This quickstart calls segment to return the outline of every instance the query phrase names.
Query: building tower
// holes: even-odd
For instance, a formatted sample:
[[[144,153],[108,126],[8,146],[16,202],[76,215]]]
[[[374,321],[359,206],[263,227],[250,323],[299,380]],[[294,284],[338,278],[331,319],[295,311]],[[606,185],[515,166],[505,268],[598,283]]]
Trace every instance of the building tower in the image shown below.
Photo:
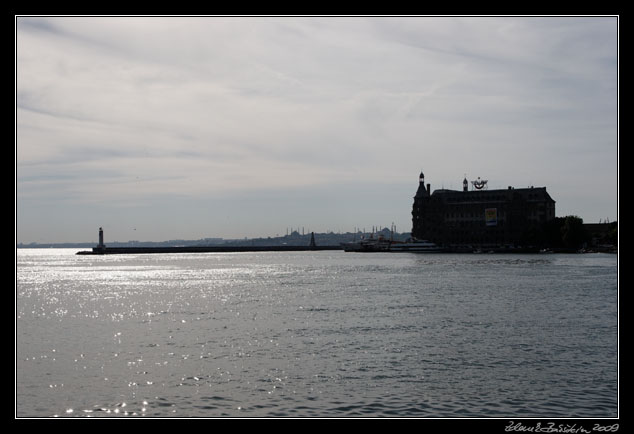
[[[102,227],[100,227],[99,230],[99,242],[98,246],[99,248],[103,248],[105,247],[104,242],[104,236]]]
[[[431,190],[430,184],[425,185],[424,173],[421,171],[419,178],[419,185],[414,198],[414,202],[412,212],[412,237],[418,238],[422,235],[424,223],[422,217],[423,211],[430,198]]]
[[[419,186],[417,191],[415,197],[420,197],[429,196],[430,192],[425,187],[425,181],[424,174],[421,170],[421,172],[419,176]]]
[[[463,181],[463,191],[466,192],[468,191],[468,180],[466,179],[466,175],[465,173],[465,177]]]

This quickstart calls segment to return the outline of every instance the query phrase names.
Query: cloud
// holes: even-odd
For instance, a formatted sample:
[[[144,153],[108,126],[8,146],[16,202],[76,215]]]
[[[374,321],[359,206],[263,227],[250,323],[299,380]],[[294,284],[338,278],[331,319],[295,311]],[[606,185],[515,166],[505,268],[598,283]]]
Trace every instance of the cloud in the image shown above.
[[[16,40],[17,200],[57,197],[74,203],[108,201],[126,204],[170,195],[201,200],[280,189],[300,191],[310,186],[325,189],[360,183],[372,188],[380,183],[409,186],[421,168],[439,184],[461,178],[466,170],[498,180],[502,186],[527,182],[557,186],[562,183],[559,168],[573,160],[584,168],[599,160],[602,169],[614,174],[611,158],[597,158],[597,152],[616,154],[617,38],[615,18],[540,18],[336,17],[262,18],[191,17],[18,17]],[[571,168],[566,183],[588,182]]]

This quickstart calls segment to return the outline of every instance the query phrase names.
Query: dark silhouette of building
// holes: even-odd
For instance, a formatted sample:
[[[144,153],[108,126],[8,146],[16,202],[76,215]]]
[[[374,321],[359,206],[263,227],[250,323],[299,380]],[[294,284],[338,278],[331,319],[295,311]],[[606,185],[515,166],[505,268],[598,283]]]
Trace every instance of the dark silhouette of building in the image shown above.
[[[465,177],[462,191],[442,189],[431,192],[431,184],[425,184],[424,173],[420,173],[419,186],[415,196],[412,213],[413,221],[412,236],[418,239],[427,240],[445,246],[524,246],[532,244],[545,223],[555,218],[555,202],[547,192],[545,187],[516,189],[512,187],[496,190],[487,190],[487,180],[478,179],[471,182],[473,190],[469,191],[469,183]]]
[[[104,251],[106,247],[104,243],[104,233],[102,227],[100,227],[99,230],[99,244],[92,250],[103,251]]]

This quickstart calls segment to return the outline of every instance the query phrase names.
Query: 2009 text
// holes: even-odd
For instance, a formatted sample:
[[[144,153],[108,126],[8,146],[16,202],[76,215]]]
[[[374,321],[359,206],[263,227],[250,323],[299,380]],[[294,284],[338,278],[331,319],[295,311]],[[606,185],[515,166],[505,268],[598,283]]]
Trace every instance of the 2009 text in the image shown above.
[[[580,424],[569,424],[550,422],[542,424],[542,422],[538,422],[534,425],[526,425],[521,422],[508,421],[510,422],[505,428],[505,432],[547,433],[581,434],[590,434],[594,432],[612,433],[619,431],[619,424],[617,423],[609,425],[593,424],[591,428]]]

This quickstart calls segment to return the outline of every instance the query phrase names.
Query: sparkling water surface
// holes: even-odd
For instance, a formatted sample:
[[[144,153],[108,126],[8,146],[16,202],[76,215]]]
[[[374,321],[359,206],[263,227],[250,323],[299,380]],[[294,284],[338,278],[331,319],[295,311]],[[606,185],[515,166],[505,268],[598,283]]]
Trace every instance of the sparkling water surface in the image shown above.
[[[99,417],[297,417],[404,416],[431,417],[617,417],[618,406],[618,317],[617,256],[604,254],[568,255],[469,255],[389,253],[346,253],[338,251],[75,256],[76,249],[18,249],[16,275],[16,417],[84,416]]]

